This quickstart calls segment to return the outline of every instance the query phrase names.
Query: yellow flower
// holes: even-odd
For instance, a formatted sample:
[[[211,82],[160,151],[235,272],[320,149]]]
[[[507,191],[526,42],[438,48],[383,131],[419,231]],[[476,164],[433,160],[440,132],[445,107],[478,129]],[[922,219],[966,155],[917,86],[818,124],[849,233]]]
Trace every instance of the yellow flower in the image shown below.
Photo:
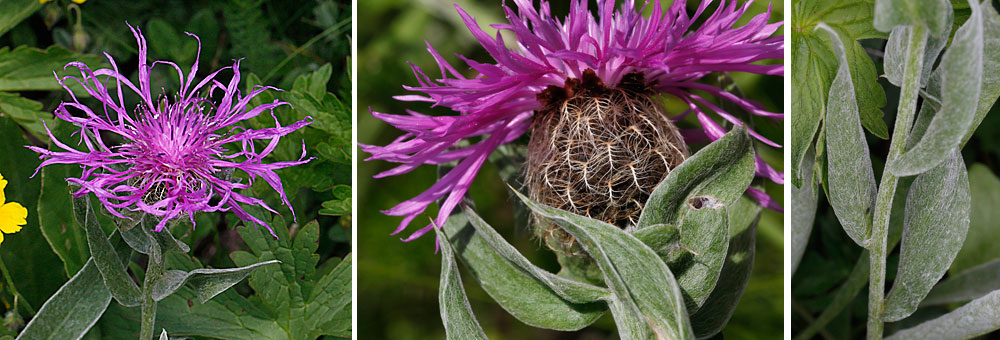
[[[2,234],[8,234],[15,233],[21,230],[21,226],[26,224],[27,209],[20,204],[15,202],[6,203],[5,191],[7,182],[0,173],[0,243],[2,243],[4,238]]]

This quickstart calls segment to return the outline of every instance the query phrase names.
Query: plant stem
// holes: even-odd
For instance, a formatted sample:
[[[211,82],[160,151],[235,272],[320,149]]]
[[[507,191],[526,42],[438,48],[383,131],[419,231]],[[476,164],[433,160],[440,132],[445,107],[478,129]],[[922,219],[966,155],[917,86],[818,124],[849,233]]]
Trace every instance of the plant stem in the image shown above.
[[[142,288],[141,319],[140,340],[148,340],[152,339],[154,333],[156,310],[156,302],[152,296],[152,288],[154,284],[163,274],[164,265],[161,250],[158,244],[153,242],[151,247]]]
[[[893,199],[899,179],[889,171],[890,166],[903,152],[915,116],[920,87],[920,77],[923,67],[923,60],[928,31],[924,25],[910,26],[910,32],[901,91],[896,120],[889,151],[877,195],[870,239],[868,245],[871,266],[870,271],[867,339],[872,340],[882,339],[884,326],[882,318],[884,307],[886,258],[888,250],[887,245],[888,232]]]
[[[18,300],[27,310],[31,316],[34,316],[36,312],[30,305],[26,299],[18,292],[15,286],[7,268],[1,257],[0,258],[0,270],[2,270],[5,280],[11,292]]]

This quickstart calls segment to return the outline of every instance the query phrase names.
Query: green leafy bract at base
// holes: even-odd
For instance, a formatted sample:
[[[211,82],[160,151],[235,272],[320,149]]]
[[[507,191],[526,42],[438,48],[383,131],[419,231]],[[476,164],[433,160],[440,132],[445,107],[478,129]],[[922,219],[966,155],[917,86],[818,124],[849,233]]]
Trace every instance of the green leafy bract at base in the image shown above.
[[[659,338],[674,339],[693,339],[694,335],[680,289],[673,275],[655,252],[633,236],[618,228],[609,224],[539,204],[515,191],[519,198],[534,212],[558,225],[576,238],[591,257],[595,260],[605,277],[605,281],[612,293],[612,300],[610,306],[617,320],[636,313],[649,329]],[[619,329],[631,326],[631,322],[619,323]]]
[[[460,277],[451,245],[446,236],[438,228],[434,228],[437,236],[441,243],[442,266],[440,275],[439,304],[441,316],[448,340],[487,339],[481,327],[473,314]]]

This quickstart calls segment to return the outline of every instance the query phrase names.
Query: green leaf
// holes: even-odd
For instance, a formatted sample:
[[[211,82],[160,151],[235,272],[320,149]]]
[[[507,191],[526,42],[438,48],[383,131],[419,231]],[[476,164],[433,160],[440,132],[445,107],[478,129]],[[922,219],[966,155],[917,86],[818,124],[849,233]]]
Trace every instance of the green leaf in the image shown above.
[[[793,275],[805,251],[814,224],[816,212],[818,204],[818,190],[816,182],[814,179],[814,171],[815,159],[814,150],[810,149],[802,163],[802,173],[806,175],[802,187],[791,187],[791,203],[792,207],[791,216],[791,272],[787,275]]]
[[[963,160],[959,154],[953,153],[949,159],[932,170],[917,176],[911,187],[907,198],[898,271],[892,287],[887,297],[882,318],[888,321],[898,321],[912,314],[937,281],[944,275],[961,246],[969,226],[970,197],[968,175]]]
[[[722,204],[702,201],[710,200],[701,196],[697,196],[691,199],[698,204],[687,213],[679,230],[680,234],[680,242],[686,249],[676,248],[669,252],[665,258],[670,269],[675,274],[677,282],[685,299],[687,309],[692,314],[698,311],[715,288],[727,255],[729,243],[730,229],[728,218],[728,207]]]
[[[79,225],[85,229],[88,243],[91,253],[93,262],[100,272],[105,285],[116,301],[125,306],[136,306],[140,304],[141,297],[139,288],[129,275],[125,263],[117,256],[115,248],[108,239],[98,222],[90,203],[89,195],[72,200],[75,216]]]
[[[0,3],[0,37],[15,26],[20,22],[41,8],[42,8],[42,4],[36,0],[5,0]]]
[[[196,269],[191,271],[175,270],[169,270],[165,272],[163,277],[155,282],[152,289],[154,301],[159,301],[177,291],[181,286],[186,284],[194,290],[198,297],[200,302],[204,303],[213,297],[235,285],[245,278],[258,267],[269,264],[280,263],[276,260],[272,260],[254,264],[249,266],[234,268],[210,269]]]
[[[754,260],[756,226],[762,207],[747,196],[743,196],[729,207],[729,231],[730,237],[728,251],[719,277],[714,289],[702,305],[700,309],[691,316],[691,321],[696,337],[700,339],[709,338],[720,332],[729,320],[736,308],[749,281]]]
[[[1000,259],[996,259],[971,268],[956,275],[953,275],[937,284],[920,304],[922,306],[936,305],[969,301],[978,298],[996,290],[1000,290]]]
[[[339,216],[350,215],[352,206],[351,191],[351,187],[348,185],[335,185],[332,191],[335,199],[326,201],[322,203],[322,208],[318,213],[322,215]]]
[[[950,16],[953,11],[949,0],[875,0],[873,27],[883,32],[888,32],[899,26],[906,26],[923,25],[930,29],[932,35],[939,35],[943,32],[948,32],[951,28]]]
[[[57,45],[53,45],[44,50],[32,47],[20,46],[12,50],[7,47],[0,48],[0,91],[63,90],[53,74],[53,70],[61,76],[73,74],[74,68],[67,70],[62,69],[67,63],[75,61],[83,62],[95,69],[100,65],[102,59],[96,56],[75,54]],[[74,83],[71,79],[67,84],[68,86]],[[76,95],[84,95],[84,92]],[[79,76],[78,70],[75,75]]]
[[[827,104],[825,125],[829,183],[829,200],[844,230],[859,245],[866,247],[876,191],[876,185],[868,147],[858,115],[858,108],[846,54],[836,32],[827,26],[820,24],[817,28],[825,30],[831,35],[836,55],[840,62],[838,72],[831,86]]]
[[[911,339],[915,340],[924,339],[946,340],[953,339],[969,339],[1000,329],[1000,289],[975,300],[955,310],[937,318],[922,323],[914,327],[902,330],[891,335],[887,340]]]
[[[949,269],[951,274],[957,274],[975,266],[1000,258],[1000,222],[1000,210],[996,206],[996,202],[1000,202],[1000,181],[987,166],[976,162],[969,169],[969,178],[971,198],[970,227],[965,241]]]
[[[829,87],[837,68],[837,63],[835,59],[826,57],[830,52],[827,44],[821,39],[812,35],[793,30],[792,35],[792,84],[791,88],[793,101],[791,103],[795,118],[791,120],[791,176],[793,185],[797,187],[802,186],[802,178],[812,175],[802,172],[804,159],[808,149],[812,148],[812,143],[821,125],[825,99],[829,91]]]
[[[101,274],[93,260],[89,260],[76,274],[48,299],[16,339],[21,340],[46,339],[68,339],[72,340],[82,338],[98,320],[108,307],[112,298],[111,293],[104,284]],[[119,261],[125,261],[130,257],[131,251],[115,231],[110,237],[110,241]]]
[[[984,26],[983,39],[983,62],[981,90],[975,114],[969,129],[962,140],[961,146],[965,145],[1000,96],[1000,15],[989,0],[985,0],[982,5]]]
[[[597,300],[609,297],[607,289],[571,280],[552,274],[533,265],[508,243],[470,208],[465,208],[464,212],[450,216],[443,230],[456,253],[487,293],[505,310],[520,321],[535,327],[567,331],[578,330],[591,324],[604,314],[606,307]]]
[[[488,339],[473,314],[462,284],[451,245],[447,238],[439,229],[435,228],[438,240],[441,240],[442,267],[440,276],[439,299],[440,312],[446,333],[446,338],[450,340],[469,339]]]
[[[22,97],[17,94],[13,93],[0,92],[0,114],[7,116],[30,132],[34,137],[47,141],[48,136],[42,123],[43,121],[47,124],[49,128],[55,130],[60,125],[59,121],[52,118],[52,114],[41,111],[42,107],[42,103]]]
[[[604,274],[605,280],[613,294],[612,305],[617,309],[619,305],[626,311],[638,311],[648,326],[657,337],[671,339],[690,339],[694,337],[680,288],[671,272],[654,251],[639,240],[622,230],[609,224],[539,204],[515,191],[518,196],[531,210],[561,227],[577,239],[590,256],[594,259]],[[737,131],[737,136],[745,132]],[[615,315],[617,320],[622,315]]]
[[[322,100],[327,91],[326,91],[329,80],[332,73],[332,66],[328,62],[318,69],[308,74],[303,75],[295,79],[293,86],[293,91],[301,92],[309,95],[316,100]]]
[[[53,164],[45,167],[41,170],[41,192],[36,212],[38,214],[39,228],[46,240],[57,255],[62,260],[67,277],[71,277],[80,270],[90,257],[90,253],[84,229],[77,226],[72,209],[72,198],[66,179],[80,176],[81,170],[77,167],[66,164]],[[71,127],[65,124],[53,132],[58,136],[69,136]]]
[[[695,196],[702,197],[726,206],[739,198],[752,180],[754,167],[754,155],[752,151],[752,141],[744,128],[735,126],[729,133],[700,150],[670,172],[666,178],[654,189],[649,198],[637,224],[639,230],[656,224],[679,225],[688,209],[689,201]]]
[[[956,33],[954,40],[942,58],[939,68],[942,93],[940,98],[941,108],[935,115],[918,141],[910,148],[887,166],[892,173],[897,176],[915,175],[929,170],[939,164],[958,148],[972,123],[980,97],[983,66],[983,20],[982,11],[977,3],[973,8],[973,15]]]
[[[909,36],[911,30],[910,26],[895,26],[890,34],[885,50],[883,65],[886,77],[891,83],[897,86],[902,86],[905,58],[908,46]],[[929,36],[925,46],[922,70],[920,76],[920,83],[921,87],[926,86],[929,81],[931,72],[938,56],[943,50],[949,39],[951,30],[949,29],[936,34],[932,32]],[[947,12],[948,27],[950,28],[953,15],[951,11]]]

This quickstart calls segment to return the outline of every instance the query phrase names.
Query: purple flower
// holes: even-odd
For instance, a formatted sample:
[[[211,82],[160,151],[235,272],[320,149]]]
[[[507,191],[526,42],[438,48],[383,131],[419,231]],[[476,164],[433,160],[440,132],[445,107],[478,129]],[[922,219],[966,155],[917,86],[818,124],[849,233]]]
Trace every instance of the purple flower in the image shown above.
[[[494,150],[528,132],[534,116],[547,105],[538,96],[549,88],[559,87],[592,72],[610,89],[618,85],[630,74],[639,74],[651,91],[675,96],[687,103],[691,110],[671,118],[676,120],[693,113],[702,126],[698,131],[682,131],[683,138],[689,142],[719,139],[727,132],[708,116],[713,114],[735,125],[744,125],[741,121],[695,91],[734,103],[751,114],[778,120],[784,115],[766,111],[762,105],[697,81],[712,72],[742,72],[783,76],[784,65],[755,64],[763,59],[783,59],[783,37],[771,36],[783,23],[769,23],[770,8],[741,27],[734,27],[749,7],[750,1],[738,6],[737,1],[723,1],[713,13],[705,12],[711,1],[702,1],[692,17],[687,14],[685,1],[677,1],[664,12],[658,0],[651,3],[651,15],[644,17],[632,0],[626,0],[616,11],[616,0],[599,0],[595,18],[585,0],[571,0],[570,14],[561,21],[552,16],[548,2],[543,0],[536,9],[531,0],[514,0],[516,10],[503,5],[509,23],[493,25],[496,29],[512,32],[516,38],[516,48],[510,49],[500,34],[492,37],[483,31],[468,13],[456,6],[468,29],[496,62],[482,63],[457,55],[477,75],[467,78],[428,44],[428,50],[436,60],[442,74],[440,79],[432,79],[419,67],[411,66],[419,85],[403,87],[420,94],[397,96],[396,100],[426,102],[458,111],[456,116],[428,116],[409,110],[405,116],[372,111],[374,116],[404,131],[403,135],[387,146],[362,145],[363,150],[373,155],[367,160],[384,160],[401,164],[393,169],[377,174],[376,178],[404,174],[421,165],[457,162],[456,166],[425,192],[384,212],[388,215],[405,217],[393,234],[401,232],[434,201],[445,198],[431,224],[411,234],[404,241],[415,240],[436,225],[441,226],[462,199],[480,168]],[[783,175],[758,158],[757,175],[783,185]],[[748,187],[748,193],[768,208],[781,210],[764,192]],[[751,130],[750,135],[772,147],[782,147]],[[455,143],[480,136],[479,143],[460,147]],[[697,28],[693,25],[698,19],[703,21]]]
[[[282,127],[275,116],[276,127],[258,130],[245,129],[236,124],[269,110],[274,118],[273,108],[289,103],[278,101],[249,108],[251,98],[272,87],[257,86],[245,97],[237,88],[240,80],[239,61],[218,70],[196,83],[194,79],[198,69],[197,57],[186,78],[179,66],[169,61],[155,61],[148,66],[146,41],[139,30],[130,26],[139,45],[138,86],[120,72],[113,58],[105,53],[112,68],[93,70],[81,62],[70,62],[65,68],[74,67],[81,72],[80,77],[67,76],[57,80],[70,95],[72,102],[62,102],[55,111],[55,116],[80,128],[78,144],[87,146],[84,152],[60,142],[49,130],[49,138],[62,151],[53,151],[31,146],[27,148],[39,153],[43,161],[36,170],[51,164],[78,164],[83,168],[82,177],[66,179],[80,187],[72,196],[79,197],[92,193],[113,216],[132,219],[122,214],[124,210],[147,213],[161,218],[155,229],[161,231],[168,221],[185,213],[193,222],[195,212],[231,211],[240,218],[271,228],[267,223],[247,213],[239,204],[256,205],[277,213],[260,199],[241,194],[235,190],[248,188],[258,176],[277,191],[283,203],[291,209],[280,179],[274,170],[306,163],[304,143],[300,160],[265,164],[262,160],[275,149],[280,138],[312,122],[311,118]],[[150,86],[150,71],[158,64],[169,65],[177,71],[181,88],[172,101],[164,94],[154,100]],[[79,83],[88,94],[102,103],[101,109],[94,109],[82,104],[66,83],[67,79]],[[135,92],[139,103],[131,115],[125,103],[123,89]],[[250,183],[237,183],[224,178],[235,169],[247,172]],[[227,85],[215,79],[220,72],[231,68],[233,76]],[[106,143],[107,136],[121,137],[123,143],[115,145]],[[266,147],[258,151],[257,140],[267,141]],[[118,91],[109,92],[109,81],[113,82]],[[83,114],[76,116],[70,114],[70,108]]]

